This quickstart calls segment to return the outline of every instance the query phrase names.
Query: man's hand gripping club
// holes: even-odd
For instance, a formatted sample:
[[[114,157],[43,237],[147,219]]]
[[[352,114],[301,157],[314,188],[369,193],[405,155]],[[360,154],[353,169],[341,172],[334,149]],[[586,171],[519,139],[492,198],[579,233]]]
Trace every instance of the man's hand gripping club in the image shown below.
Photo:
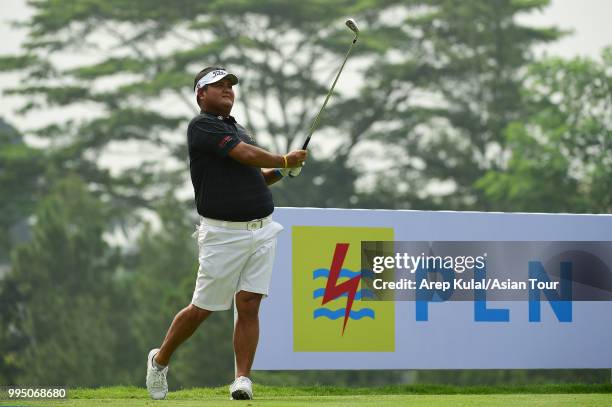
[[[295,150],[282,157],[286,160],[284,168],[278,168],[277,172],[280,176],[285,177],[288,175],[292,177],[295,177],[299,175],[304,164],[308,154],[306,150]]]

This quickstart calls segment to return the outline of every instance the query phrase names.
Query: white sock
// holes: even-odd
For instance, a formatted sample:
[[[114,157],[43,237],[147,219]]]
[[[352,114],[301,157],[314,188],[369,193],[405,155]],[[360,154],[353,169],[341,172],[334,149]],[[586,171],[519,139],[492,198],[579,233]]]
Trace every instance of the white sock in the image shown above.
[[[166,368],[167,367],[166,365],[162,365],[156,362],[155,358],[156,354],[152,357],[152,363],[155,368],[160,371]]]

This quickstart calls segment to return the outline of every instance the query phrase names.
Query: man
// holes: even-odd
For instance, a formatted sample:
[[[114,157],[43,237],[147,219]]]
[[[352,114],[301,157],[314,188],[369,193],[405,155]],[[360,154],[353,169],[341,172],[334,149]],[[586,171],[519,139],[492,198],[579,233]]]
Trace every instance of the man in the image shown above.
[[[231,399],[253,399],[252,384],[249,377],[259,337],[258,311],[262,297],[268,294],[276,243],[276,236],[282,229],[281,225],[272,221],[270,216],[274,209],[273,201],[268,186],[288,175],[298,175],[307,155],[303,150],[293,151],[285,156],[273,154],[256,146],[244,127],[240,126],[230,114],[234,101],[233,85],[238,84],[238,77],[218,67],[209,67],[199,72],[194,81],[194,90],[201,113],[190,121],[187,134],[191,176],[200,223],[196,233],[199,250],[199,266],[196,284],[191,303],[176,315],[160,348],[151,350],[148,355],[146,384],[152,399],[164,399],[168,390],[166,376],[171,356],[178,346],[191,336],[197,328],[212,312],[230,309],[233,299],[238,312],[233,341],[236,366],[236,377],[230,388]],[[278,168],[265,171],[260,168]]]

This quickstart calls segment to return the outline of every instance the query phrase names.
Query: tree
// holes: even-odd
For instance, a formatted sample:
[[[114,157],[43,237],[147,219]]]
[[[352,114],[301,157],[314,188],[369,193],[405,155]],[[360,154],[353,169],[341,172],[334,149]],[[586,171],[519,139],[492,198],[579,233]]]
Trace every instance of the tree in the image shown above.
[[[114,365],[116,350],[121,347],[117,340],[118,331],[113,323],[113,316],[121,315],[123,311],[113,307],[113,275],[117,262],[117,253],[104,242],[102,235],[106,219],[101,203],[89,193],[77,176],[61,181],[40,203],[37,210],[37,223],[33,229],[33,240],[14,250],[11,271],[1,282],[2,316],[1,325],[3,357],[10,362],[11,374],[6,375],[13,384],[34,384],[88,386],[113,383],[115,378]]]
[[[22,298],[17,290],[15,281],[6,275],[10,272],[10,252],[15,246],[28,239],[28,230],[27,221],[34,211],[37,198],[41,196],[44,186],[42,172],[44,165],[42,152],[26,145],[18,131],[0,118],[0,197],[0,265],[0,321],[9,321],[20,313],[19,305]],[[0,323],[0,383],[16,383],[18,375],[21,371],[18,365],[17,355],[22,351],[23,345],[26,340],[22,332],[15,331],[9,323]]]
[[[555,57],[532,65],[524,88],[525,98],[530,113],[525,121],[513,123],[506,128],[506,139],[511,151],[503,168],[488,171],[477,184],[496,209],[501,210],[546,212],[577,212],[612,213],[612,75],[612,48],[608,48],[602,52],[602,62],[585,58],[577,58],[567,61]]]
[[[41,150],[30,147],[24,143],[22,137],[16,129],[0,119],[0,194],[3,198],[0,202],[0,269],[3,263],[8,263],[10,250],[18,241],[26,238],[26,221],[33,212],[38,198],[44,193],[46,187],[44,181],[44,156]]]
[[[520,119],[525,113],[520,96],[521,84],[525,68],[533,58],[531,48],[535,45],[555,40],[562,34],[557,29],[528,27],[517,22],[517,15],[545,7],[550,1],[478,0],[460,3],[447,0],[407,1],[406,7],[398,9],[393,19],[380,19],[375,23],[393,33],[388,57],[369,67],[365,74],[370,79],[357,96],[337,108],[336,117],[349,117],[349,111],[362,112],[359,117],[341,123],[353,140],[383,141],[380,151],[371,148],[361,153],[377,161],[378,175],[374,176],[369,188],[373,193],[362,197],[363,205],[370,206],[390,202],[397,208],[434,209],[488,209],[488,202],[474,184],[487,170],[499,168],[502,163],[500,159],[506,149],[503,132],[507,124]]]
[[[398,1],[324,1],[280,2],[276,0],[254,1],[174,1],[171,7],[159,0],[81,0],[68,2],[43,0],[31,3],[34,15],[25,25],[29,31],[24,54],[0,58],[0,69],[21,71],[23,82],[7,93],[24,96],[28,100],[22,110],[58,109],[63,113],[59,120],[31,133],[52,142],[54,161],[61,170],[79,172],[90,185],[103,192],[119,218],[141,208],[151,208],[154,201],[184,185],[188,173],[184,164],[186,156],[184,127],[197,108],[191,86],[195,73],[204,66],[222,64],[236,71],[242,79],[235,112],[265,147],[283,153],[301,143],[337,68],[337,64],[351,37],[342,23],[348,12],[371,19]],[[285,185],[278,188],[279,204],[347,206],[352,193],[355,176],[342,160],[313,153],[310,169],[335,167],[315,184],[304,176],[296,186]],[[372,61],[385,50],[384,41],[374,30],[360,44],[354,55]],[[100,166],[100,158],[124,153],[131,145],[141,160],[124,169]],[[86,61],[67,68],[57,61],[76,52]],[[89,114],[67,115],[68,108],[87,106]],[[304,188],[324,190],[322,195],[302,193]]]
[[[460,4],[447,0],[327,2],[312,0],[297,4],[272,0],[252,2],[234,1],[175,1],[171,10],[161,1],[90,0],[67,3],[44,0],[34,3],[35,15],[27,25],[31,33],[24,55],[0,59],[3,69],[24,69],[26,82],[12,91],[29,97],[25,111],[43,105],[61,108],[88,103],[97,117],[64,120],[39,130],[36,134],[54,140],[58,165],[63,168],[77,169],[88,181],[109,195],[109,201],[120,215],[146,206],[185,183],[185,155],[183,125],[196,108],[191,88],[192,76],[204,65],[225,64],[238,72],[242,79],[235,111],[265,146],[281,153],[300,145],[351,37],[341,22],[348,13],[355,16],[365,31],[352,57],[356,96],[336,92],[329,111],[324,114],[304,176],[275,187],[278,205],[358,207],[486,208],[486,201],[474,184],[488,169],[498,168],[504,147],[503,128],[524,113],[519,95],[522,70],[531,59],[531,46],[559,38],[558,29],[538,29],[518,24],[515,16],[547,6],[549,0],[478,0]],[[135,142],[140,152],[156,149],[163,160],[147,158],[130,169],[109,171],[98,166],[100,156]],[[62,55],[76,51],[87,54],[90,49],[91,61],[65,69],[54,63]],[[319,145],[336,145],[329,154],[320,153]],[[174,164],[160,163],[173,156]]]

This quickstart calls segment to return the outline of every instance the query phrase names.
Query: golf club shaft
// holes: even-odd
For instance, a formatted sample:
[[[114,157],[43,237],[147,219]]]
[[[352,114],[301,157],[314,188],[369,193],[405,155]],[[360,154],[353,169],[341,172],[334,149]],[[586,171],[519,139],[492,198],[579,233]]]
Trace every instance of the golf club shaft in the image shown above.
[[[318,124],[319,118],[322,112],[325,108],[328,101],[332,93],[340,75],[346,63],[350,53],[357,39],[357,35],[353,40],[347,52],[343,62],[328,93],[322,106],[315,118],[312,125],[310,129],[307,137],[302,147],[303,150],[306,150],[312,135]]]

